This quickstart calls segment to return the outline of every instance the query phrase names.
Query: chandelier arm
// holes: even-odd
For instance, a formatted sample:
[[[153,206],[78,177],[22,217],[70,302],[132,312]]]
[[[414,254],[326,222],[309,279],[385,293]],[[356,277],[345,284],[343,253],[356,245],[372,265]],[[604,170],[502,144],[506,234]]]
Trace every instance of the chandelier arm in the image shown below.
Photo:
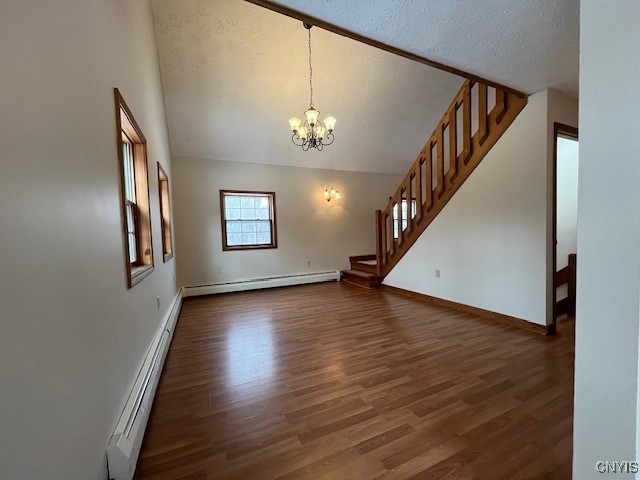
[[[327,146],[332,144],[334,142],[335,138],[333,134],[334,133],[328,133],[324,138],[323,140],[329,140],[331,141],[325,142],[323,141],[323,145]]]
[[[304,143],[297,143],[296,140],[301,140],[300,136],[298,134],[294,133],[291,138],[294,145],[301,147]]]

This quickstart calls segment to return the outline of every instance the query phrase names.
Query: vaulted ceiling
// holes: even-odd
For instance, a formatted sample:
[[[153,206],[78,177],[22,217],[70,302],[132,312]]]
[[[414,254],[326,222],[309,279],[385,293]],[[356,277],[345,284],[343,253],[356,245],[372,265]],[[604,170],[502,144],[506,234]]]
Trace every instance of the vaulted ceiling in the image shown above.
[[[154,0],[153,6],[172,153],[225,160],[384,173],[405,173],[463,82],[460,78],[331,33],[316,28],[312,28],[314,84],[314,103],[322,116],[333,115],[337,120],[334,143],[321,152],[314,151],[304,152],[292,144],[288,120],[293,115],[301,118],[309,103],[309,77],[307,33],[301,22],[240,0]]]
[[[405,173],[463,82],[461,78],[317,28],[313,28],[314,104],[323,116],[332,115],[337,118],[335,143],[321,152],[304,152],[292,144],[287,119],[294,115],[302,118],[309,102],[307,32],[300,22],[241,0],[152,0],[155,26],[172,151],[174,155],[196,156],[223,160],[382,173]],[[415,0],[369,0],[365,9],[360,2],[325,0],[278,0],[278,2],[361,34],[530,93],[549,86],[574,94],[577,90],[577,46],[572,43],[577,31],[577,0],[536,2],[537,10],[514,0],[486,0],[458,2],[427,2]]]
[[[390,0],[343,1],[337,0],[273,0],[275,2],[376,40],[508,86],[529,94],[545,88],[553,88],[578,98],[579,29],[579,0],[458,0],[452,1]]]

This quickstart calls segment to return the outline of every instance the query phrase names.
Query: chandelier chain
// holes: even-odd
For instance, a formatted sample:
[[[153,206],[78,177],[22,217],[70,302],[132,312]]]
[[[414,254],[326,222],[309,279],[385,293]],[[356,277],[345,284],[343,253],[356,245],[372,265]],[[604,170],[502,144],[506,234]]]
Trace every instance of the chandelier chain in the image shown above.
[[[311,48],[311,30],[309,27],[308,32],[308,38],[309,60],[309,71],[310,99],[310,105],[313,106],[313,86],[312,79],[313,71],[312,67]]]

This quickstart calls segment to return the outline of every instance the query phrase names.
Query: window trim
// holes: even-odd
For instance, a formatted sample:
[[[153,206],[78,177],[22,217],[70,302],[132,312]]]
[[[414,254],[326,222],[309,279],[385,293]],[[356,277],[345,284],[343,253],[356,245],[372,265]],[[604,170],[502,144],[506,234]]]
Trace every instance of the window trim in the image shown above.
[[[222,235],[222,247],[223,251],[255,250],[274,249],[278,248],[277,235],[276,202],[276,193],[265,191],[255,191],[220,189],[220,198],[221,223]],[[272,239],[271,244],[257,245],[236,245],[230,246],[227,244],[226,217],[225,204],[224,200],[226,195],[267,195],[271,197],[270,210],[271,237]]]
[[[152,273],[154,266],[149,187],[148,166],[146,139],[127,104],[117,88],[114,88],[118,164],[120,183],[120,203],[124,250],[124,256],[127,286],[130,289]],[[138,248],[136,262],[130,264],[129,237],[127,219],[127,202],[124,167],[123,134],[131,141],[133,158],[134,184],[136,195],[135,223]]]
[[[165,263],[173,258],[173,245],[174,245],[172,233],[172,215],[170,197],[170,186],[168,177],[166,173],[159,162],[157,162],[158,174],[158,188],[160,211],[161,231],[163,258],[163,263]],[[166,183],[166,197],[168,212],[168,222],[165,222],[165,212],[163,204],[163,190],[162,183]],[[167,235],[169,238],[168,246],[166,239]]]

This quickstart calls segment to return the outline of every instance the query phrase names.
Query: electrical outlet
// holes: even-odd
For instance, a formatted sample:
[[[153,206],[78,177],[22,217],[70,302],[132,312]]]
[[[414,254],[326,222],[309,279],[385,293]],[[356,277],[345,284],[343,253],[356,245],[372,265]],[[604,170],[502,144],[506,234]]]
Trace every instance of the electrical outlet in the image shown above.
[[[222,267],[220,266],[218,266],[216,270],[216,272],[218,275],[222,274]]]
[[[307,260],[307,267],[310,267],[311,265],[311,260]]]
[[[160,309],[160,296],[157,296],[157,308]]]
[[[441,274],[440,276],[440,269],[436,269],[435,272],[435,276],[436,278],[440,278]]]

